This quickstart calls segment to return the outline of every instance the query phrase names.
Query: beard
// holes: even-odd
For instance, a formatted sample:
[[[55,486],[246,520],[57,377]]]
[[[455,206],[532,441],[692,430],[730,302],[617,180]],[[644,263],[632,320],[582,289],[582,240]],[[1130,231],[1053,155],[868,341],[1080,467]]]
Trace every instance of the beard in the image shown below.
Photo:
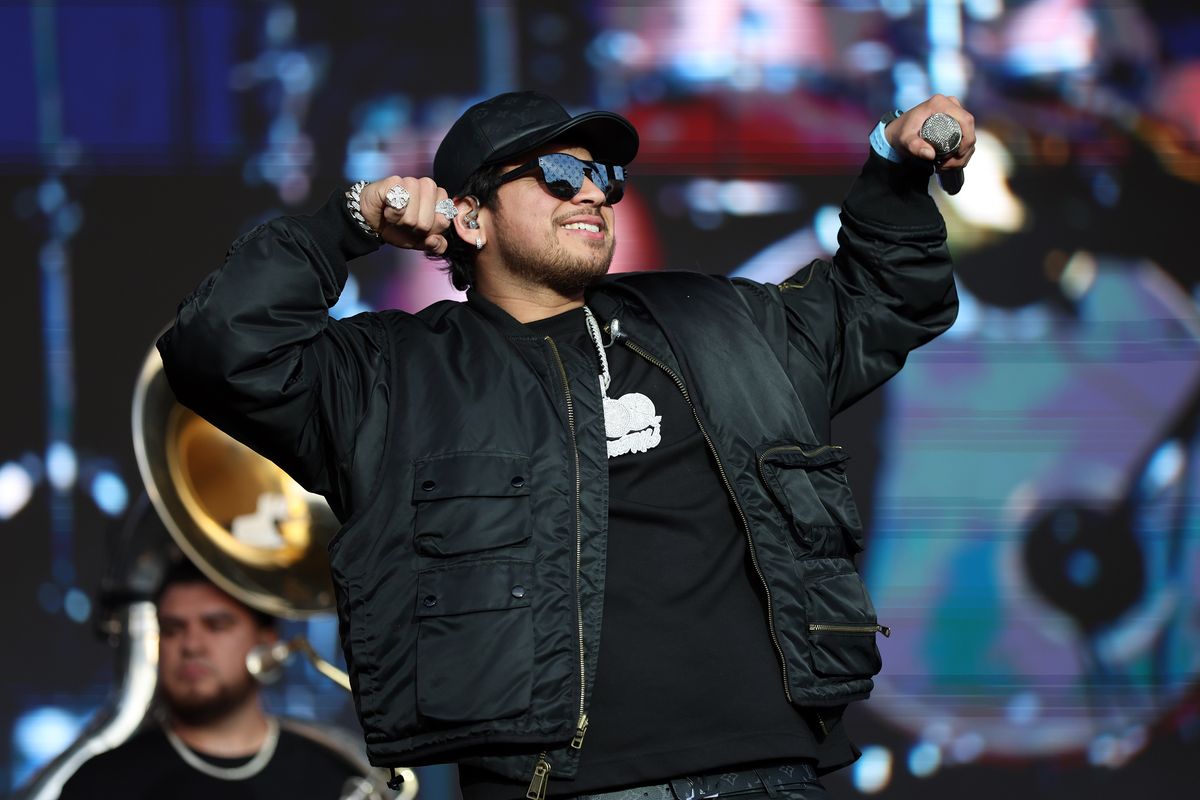
[[[558,224],[556,220],[541,247],[514,248],[503,238],[497,239],[496,243],[505,268],[516,278],[525,283],[548,288],[565,297],[579,296],[597,280],[607,274],[614,255],[615,239],[587,243],[589,252],[581,254],[570,250],[557,239]]]
[[[256,681],[247,673],[243,679],[231,684],[220,684],[216,691],[200,695],[188,692],[175,694],[160,682],[160,699],[169,713],[180,721],[193,726],[208,724],[221,719],[242,706],[254,697],[259,689]]]

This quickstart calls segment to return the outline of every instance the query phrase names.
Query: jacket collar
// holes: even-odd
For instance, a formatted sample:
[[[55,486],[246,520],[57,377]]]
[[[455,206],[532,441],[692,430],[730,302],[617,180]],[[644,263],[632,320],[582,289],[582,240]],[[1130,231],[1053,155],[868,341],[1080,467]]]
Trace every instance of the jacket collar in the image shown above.
[[[617,279],[613,276],[605,276],[592,285],[585,293],[585,302],[601,322],[603,324],[611,319],[621,317],[624,309],[624,302],[618,291]]]
[[[528,337],[537,335],[502,308],[486,298],[476,288],[472,287],[466,291],[466,304],[494,325],[503,335],[511,337]],[[612,276],[605,276],[585,292],[585,302],[602,322],[621,316],[624,306],[623,300],[613,292],[617,281]]]
[[[472,286],[467,291],[467,305],[486,319],[492,324],[504,335],[510,337],[530,337],[537,336],[534,332],[518,321],[502,308],[490,301]]]
[[[620,327],[625,337],[653,355],[674,371],[679,373],[679,364],[658,320],[654,316],[652,307],[639,289],[639,281],[656,273],[639,273],[635,272],[606,276],[591,287],[586,298],[588,304],[600,321],[602,326],[608,326],[614,318],[620,321]]]
[[[607,275],[596,281],[585,293],[585,302],[603,326],[617,318],[628,336],[678,373],[679,365],[672,348],[658,325],[653,323],[645,312],[647,304],[637,289],[636,273],[616,275]],[[467,305],[486,319],[504,336],[509,338],[538,339],[542,338],[472,287],[467,292]]]

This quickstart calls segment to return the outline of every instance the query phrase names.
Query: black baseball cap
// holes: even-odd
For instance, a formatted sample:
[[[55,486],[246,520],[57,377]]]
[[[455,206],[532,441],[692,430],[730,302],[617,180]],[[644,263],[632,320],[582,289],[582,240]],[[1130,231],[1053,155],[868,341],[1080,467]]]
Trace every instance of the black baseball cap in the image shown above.
[[[501,94],[470,107],[451,127],[439,146],[433,161],[433,179],[453,197],[458,196],[470,175],[483,166],[500,163],[529,150],[565,137],[572,143],[587,148],[596,161],[623,166],[636,157],[639,141],[637,132],[628,120],[613,112],[591,111],[572,117],[556,100],[540,92],[521,91]]]

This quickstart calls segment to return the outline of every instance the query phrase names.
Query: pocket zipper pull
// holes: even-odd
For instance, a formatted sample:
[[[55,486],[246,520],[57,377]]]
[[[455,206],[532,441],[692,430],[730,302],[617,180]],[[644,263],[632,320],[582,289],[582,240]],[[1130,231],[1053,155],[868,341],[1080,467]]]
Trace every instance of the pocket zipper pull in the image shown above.
[[[807,626],[810,632],[826,632],[857,634],[867,634],[882,633],[886,638],[891,636],[891,628],[877,623],[873,624],[852,624],[830,623],[811,623]]]
[[[579,719],[576,732],[571,741],[570,746],[575,749],[581,749],[583,742],[585,736],[588,728],[589,722],[587,714],[583,713]]]
[[[551,766],[546,759],[546,754],[543,752],[538,758],[532,778],[526,793],[527,800],[544,800],[547,792],[548,783]]]

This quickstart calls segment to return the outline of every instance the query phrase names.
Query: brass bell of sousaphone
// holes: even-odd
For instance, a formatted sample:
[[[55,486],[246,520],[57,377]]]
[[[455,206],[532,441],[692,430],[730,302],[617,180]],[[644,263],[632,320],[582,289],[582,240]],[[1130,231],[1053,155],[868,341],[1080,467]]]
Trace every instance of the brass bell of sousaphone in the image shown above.
[[[306,491],[278,466],[213,426],[177,401],[167,382],[157,348],[151,347],[138,378],[133,405],[133,436],[136,458],[148,495],[172,538],[190,560],[222,589],[252,607],[276,616],[298,619],[335,610],[326,547],[340,525],[323,498]]]

